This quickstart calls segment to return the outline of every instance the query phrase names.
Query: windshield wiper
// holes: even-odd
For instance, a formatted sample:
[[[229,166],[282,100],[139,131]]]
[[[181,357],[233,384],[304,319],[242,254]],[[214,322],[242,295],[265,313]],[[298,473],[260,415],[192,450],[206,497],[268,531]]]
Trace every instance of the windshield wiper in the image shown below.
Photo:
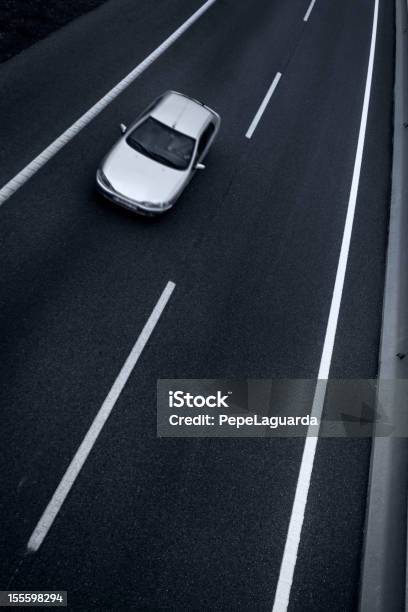
[[[139,141],[132,139],[131,138],[130,142],[133,147],[134,148],[138,151],[148,156],[151,156],[151,153],[149,149],[142,145]]]
[[[158,162],[173,168],[176,169],[180,169],[179,165],[173,162],[166,157],[158,153],[153,151],[146,147],[137,140],[135,139],[129,139],[128,143],[136,150],[150,158]]]
[[[173,163],[167,158],[166,157],[155,152],[149,152],[150,155],[154,160],[173,167]]]

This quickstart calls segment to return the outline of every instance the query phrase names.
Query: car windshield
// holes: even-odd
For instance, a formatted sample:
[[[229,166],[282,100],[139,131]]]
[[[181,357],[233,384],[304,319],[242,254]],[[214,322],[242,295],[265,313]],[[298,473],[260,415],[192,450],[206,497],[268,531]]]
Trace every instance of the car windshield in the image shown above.
[[[173,129],[150,117],[134,129],[126,139],[127,144],[144,155],[161,163],[176,169],[182,170],[187,168],[189,164],[193,154],[195,142],[193,138],[187,136]]]

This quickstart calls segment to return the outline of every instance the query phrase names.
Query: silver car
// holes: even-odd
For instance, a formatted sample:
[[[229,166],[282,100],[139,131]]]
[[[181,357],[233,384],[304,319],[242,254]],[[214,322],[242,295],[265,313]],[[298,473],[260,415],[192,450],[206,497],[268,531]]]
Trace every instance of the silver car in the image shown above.
[[[121,124],[123,135],[103,160],[96,177],[98,189],[110,200],[128,209],[145,214],[157,214],[170,209],[191,179],[196,170],[205,168],[202,162],[217,134],[220,124],[220,118],[218,114],[203,104],[180,93],[169,91],[154,101],[129,128]]]

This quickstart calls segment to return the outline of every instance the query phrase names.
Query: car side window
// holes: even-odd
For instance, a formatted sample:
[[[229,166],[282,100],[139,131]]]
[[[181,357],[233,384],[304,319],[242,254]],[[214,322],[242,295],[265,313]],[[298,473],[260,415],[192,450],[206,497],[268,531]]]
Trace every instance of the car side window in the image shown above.
[[[197,158],[200,158],[206,147],[215,129],[214,123],[210,123],[204,131],[200,139],[197,150]]]

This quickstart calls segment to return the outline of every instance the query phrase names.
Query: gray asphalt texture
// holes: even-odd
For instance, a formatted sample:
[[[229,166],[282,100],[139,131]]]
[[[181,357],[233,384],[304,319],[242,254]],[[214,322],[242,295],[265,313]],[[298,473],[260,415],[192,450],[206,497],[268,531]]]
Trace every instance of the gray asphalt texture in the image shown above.
[[[303,448],[302,439],[218,440],[156,439],[156,378],[313,378],[317,375],[341,243],[359,129],[371,33],[373,2],[317,0],[308,24],[302,21],[309,1],[257,0],[253,3],[219,0],[189,31],[0,209],[1,406],[1,589],[67,589],[70,610],[271,610]],[[0,184],[8,180],[145,57],[200,6],[201,2],[111,0],[0,67]],[[380,2],[377,50],[363,166],[348,268],[331,373],[336,378],[374,378],[377,371],[390,186],[394,30],[392,3]],[[96,194],[93,176],[100,160],[119,135],[119,122],[129,123],[155,96],[168,89],[176,89],[204,101],[220,113],[224,124],[202,172],[197,174],[172,212],[150,222],[113,207]],[[290,611],[350,611],[356,607],[370,448],[368,440],[320,440],[318,446],[290,605]],[[168,279],[178,285],[169,304],[61,512],[38,554],[25,554],[29,536],[127,356]],[[251,141],[244,135],[277,71],[284,75]]]
[[[73,2],[67,2],[63,0],[55,0],[51,3],[44,0],[3,0],[0,6],[0,62],[7,60],[58,29],[72,20],[101,5],[105,0],[77,0]]]

